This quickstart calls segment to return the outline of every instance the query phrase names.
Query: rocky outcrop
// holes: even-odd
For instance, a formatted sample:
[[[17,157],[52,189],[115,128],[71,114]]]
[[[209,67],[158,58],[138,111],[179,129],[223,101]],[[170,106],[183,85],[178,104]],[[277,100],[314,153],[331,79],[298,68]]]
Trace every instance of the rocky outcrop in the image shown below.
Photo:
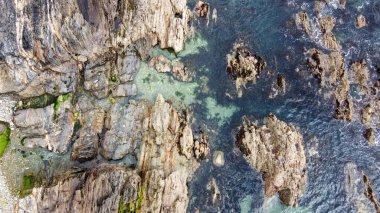
[[[310,36],[312,34],[312,30],[310,20],[308,14],[304,11],[299,11],[295,16],[295,21],[298,28],[303,30],[306,34]]]
[[[295,127],[279,120],[273,115],[269,115],[266,119],[263,126],[260,127],[251,122],[248,118],[243,118],[243,123],[238,129],[236,137],[236,145],[240,150],[249,164],[255,169],[263,174],[263,178],[265,183],[265,193],[266,197],[273,197],[278,191],[281,201],[287,205],[294,206],[302,195],[306,182],[306,159],[303,146],[303,137]]]
[[[338,119],[350,121],[352,118],[353,108],[353,104],[349,95],[349,86],[348,77],[346,71],[344,67],[344,59],[341,54],[341,53],[334,51],[327,54],[315,49],[311,49],[306,54],[310,56],[307,59],[308,66],[312,73],[318,80],[321,86],[329,90],[333,90],[333,95],[335,102],[336,109],[335,112],[335,117]]]
[[[242,90],[248,82],[256,83],[256,81],[259,77],[262,70],[266,67],[266,63],[264,61],[260,56],[253,54],[241,43],[236,43],[231,53],[227,55],[227,71],[234,81],[236,88],[239,97],[241,97],[243,92]]]
[[[149,62],[149,66],[153,68],[159,72],[166,73],[170,73],[177,79],[181,81],[185,81],[187,82],[192,80],[195,74],[195,72],[191,71],[178,59],[170,60],[164,56],[162,55],[158,55],[160,56],[153,57]]]
[[[23,97],[29,97],[41,95],[47,93],[56,96],[74,91],[77,87],[80,71],[84,69],[87,84],[86,88],[94,93],[97,97],[102,98],[107,95],[109,87],[109,79],[115,76],[134,71],[127,68],[133,57],[129,53],[128,47],[136,49],[142,57],[146,49],[158,44],[163,48],[172,48],[177,52],[183,49],[185,39],[189,36],[191,12],[186,5],[186,0],[176,1],[165,0],[143,1],[124,0],[120,1],[79,1],[73,0],[47,3],[36,1],[10,2],[2,0],[1,4],[4,15],[7,19],[1,26],[1,35],[4,39],[0,46],[0,93],[13,92]],[[124,84],[121,76],[119,84]]]
[[[367,26],[366,18],[362,15],[360,15],[356,17],[355,22],[355,27],[359,29],[364,27]]]
[[[195,6],[195,13],[196,17],[205,17],[209,18],[210,10],[210,6],[209,4],[202,1],[198,1]]]
[[[320,17],[318,20],[322,34],[322,46],[329,49],[335,50],[339,50],[342,48],[341,47],[337,41],[335,36],[333,32],[332,31],[335,26],[335,19],[331,16],[322,16],[324,17]]]
[[[180,212],[187,208],[189,199],[188,195],[187,182],[199,165],[199,161],[207,157],[209,150],[208,139],[205,133],[194,134],[190,126],[190,112],[179,112],[169,103],[164,100],[162,96],[158,96],[156,103],[152,107],[148,102],[131,100],[126,107],[118,103],[113,104],[107,116],[104,126],[106,130],[103,140],[99,136],[102,129],[104,112],[95,108],[86,96],[81,96],[75,106],[80,111],[79,121],[82,126],[75,141],[71,157],[76,160],[83,161],[94,158],[97,154],[98,146],[103,157],[108,160],[121,160],[127,158],[134,158],[134,171],[130,171],[124,166],[99,166],[92,170],[74,174],[67,178],[62,180],[55,186],[48,186],[33,189],[33,193],[20,201],[18,207],[32,210],[73,212],[79,209],[86,209],[90,212],[112,212],[125,208],[130,212]],[[94,205],[99,202],[102,205]]]
[[[372,187],[371,181],[369,180],[368,176],[358,169],[354,163],[349,163],[344,167],[344,172],[346,176],[345,181],[345,188],[347,195],[347,197],[352,206],[356,209],[357,212],[375,212],[380,213],[380,204]]]
[[[351,66],[351,69],[355,76],[357,82],[360,86],[363,93],[367,93],[368,88],[367,86],[369,79],[369,71],[367,67],[367,62],[364,60],[354,62]]]
[[[59,96],[55,102],[55,103],[44,108],[18,110],[15,113],[13,121],[16,127],[19,129],[20,133],[23,137],[22,144],[29,148],[38,147],[43,147],[54,152],[63,153],[67,152],[71,141],[71,137],[73,133],[74,117],[71,107],[71,94],[66,94],[68,95]]]

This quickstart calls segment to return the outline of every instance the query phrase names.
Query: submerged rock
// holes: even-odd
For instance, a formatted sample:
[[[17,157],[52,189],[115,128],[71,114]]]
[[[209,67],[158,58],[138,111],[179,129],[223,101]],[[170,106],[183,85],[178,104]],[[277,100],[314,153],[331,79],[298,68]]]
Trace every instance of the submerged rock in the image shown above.
[[[265,184],[265,193],[266,197],[272,197],[278,192],[281,200],[285,205],[295,206],[302,195],[306,182],[306,159],[303,146],[303,137],[295,127],[279,120],[273,115],[269,115],[266,119],[264,125],[260,127],[251,122],[248,118],[243,118],[243,123],[239,128],[236,137],[236,145],[244,155],[244,157],[252,167],[258,171],[263,173],[263,177]]]
[[[242,43],[236,43],[231,53],[227,55],[227,71],[233,79],[235,83],[236,89],[240,98],[242,95],[242,88],[245,87],[248,82],[256,83],[257,78],[259,78],[261,71],[266,67],[266,63],[260,56],[251,54],[251,52],[245,47],[244,47]]]
[[[149,66],[153,68],[159,72],[165,72],[172,73],[172,74],[176,79],[187,82],[192,80],[194,76],[195,72],[190,71],[179,59],[170,60],[164,56],[163,55],[159,55],[159,56],[154,57],[150,60],[149,65]]]

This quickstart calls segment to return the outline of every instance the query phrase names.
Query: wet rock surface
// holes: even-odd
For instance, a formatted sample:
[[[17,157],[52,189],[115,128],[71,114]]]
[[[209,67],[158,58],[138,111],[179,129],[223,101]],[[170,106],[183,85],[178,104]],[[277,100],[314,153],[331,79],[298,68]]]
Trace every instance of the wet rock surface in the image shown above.
[[[250,166],[263,174],[265,193],[265,197],[271,197],[278,193],[281,201],[287,205],[293,206],[296,205],[305,188],[306,180],[306,159],[304,151],[303,137],[295,127],[277,119],[274,115],[269,115],[266,119],[263,126],[260,127],[251,122],[248,118],[244,117],[242,125],[238,128],[236,136],[236,145],[243,154]]]

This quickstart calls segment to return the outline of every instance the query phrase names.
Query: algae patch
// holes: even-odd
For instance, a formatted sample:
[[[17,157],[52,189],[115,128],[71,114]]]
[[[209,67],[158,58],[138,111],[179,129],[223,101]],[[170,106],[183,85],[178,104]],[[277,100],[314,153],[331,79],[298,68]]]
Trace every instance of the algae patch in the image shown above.
[[[0,136],[0,157],[2,157],[8,144],[9,144],[10,139],[10,135],[11,131],[9,127],[6,127],[4,131]]]

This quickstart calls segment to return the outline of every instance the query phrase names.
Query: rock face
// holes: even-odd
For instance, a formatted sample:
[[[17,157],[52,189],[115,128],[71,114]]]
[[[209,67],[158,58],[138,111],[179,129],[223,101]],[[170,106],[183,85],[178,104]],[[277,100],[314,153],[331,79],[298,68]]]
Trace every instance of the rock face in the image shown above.
[[[80,72],[84,69],[86,81],[91,83],[87,84],[86,89],[93,91],[96,96],[101,98],[107,95],[109,87],[108,79],[114,75],[120,76],[120,84],[125,84],[123,77],[134,71],[129,67],[136,63],[126,47],[137,49],[140,56],[144,56],[145,50],[159,43],[161,48],[172,48],[177,52],[183,49],[185,39],[189,36],[189,23],[191,12],[186,5],[186,0],[174,1],[167,0],[141,1],[128,0],[116,1],[80,1],[72,0],[49,3],[29,0],[16,3],[2,0],[0,4],[4,15],[7,19],[1,26],[1,37],[4,38],[0,46],[0,93],[13,92],[23,97],[29,97],[41,95],[47,93],[57,96],[64,93],[73,92],[77,86]]]
[[[354,163],[349,163],[344,167],[344,172],[346,176],[345,183],[345,187],[348,199],[356,210],[358,212],[375,212],[380,213],[380,204],[372,187],[371,181],[369,179],[362,171],[360,171]]]
[[[293,206],[297,204],[297,200],[302,196],[306,181],[306,159],[303,146],[303,140],[302,136],[294,126],[285,123],[279,120],[273,115],[269,115],[266,119],[264,125],[260,127],[254,124],[246,118],[243,118],[243,123],[239,128],[236,137],[236,144],[250,165],[258,171],[263,173],[263,177],[265,184],[265,193],[266,197],[274,196],[278,191],[281,201],[287,205]]]
[[[118,103],[113,104],[104,123],[104,111],[95,108],[86,96],[81,96],[75,106],[80,112],[79,121],[82,126],[73,145],[72,160],[84,161],[94,158],[98,152],[107,160],[120,160],[129,157],[135,158],[135,170],[128,172],[127,167],[109,166],[99,166],[93,170],[73,175],[61,181],[55,186],[50,186],[34,189],[32,195],[20,200],[18,207],[22,209],[36,210],[40,212],[53,211],[74,212],[80,209],[86,209],[90,212],[114,212],[121,208],[125,208],[129,211],[154,212],[180,212],[187,208],[188,199],[187,181],[199,165],[199,161],[207,157],[209,152],[207,135],[202,132],[198,135],[194,135],[190,125],[190,116],[188,112],[180,113],[159,95],[154,106],[144,101],[137,101],[131,100],[126,107]],[[103,123],[106,130],[103,140],[99,135],[103,128]],[[96,203],[103,203],[97,206]]]
[[[44,108],[31,109],[19,110],[15,112],[14,119],[13,121],[16,127],[20,130],[21,134],[24,138],[22,142],[24,145],[31,148],[36,147],[42,147],[55,152],[64,153],[68,150],[73,132],[74,116],[71,107],[71,98],[67,96],[59,96],[55,103]]]
[[[236,89],[238,92],[238,96],[241,97],[242,95],[242,88],[249,82],[256,83],[257,78],[259,78],[262,69],[266,67],[266,63],[264,61],[260,56],[254,55],[245,47],[240,43],[235,43],[232,53],[227,55],[227,71],[233,79],[235,83]]]
[[[32,194],[20,200],[15,212],[92,212],[119,212],[123,212],[130,209],[129,203],[138,203],[140,199],[141,179],[135,172],[119,166],[107,166],[103,165],[91,170],[85,172],[75,173],[60,181],[56,186],[45,188],[34,188]]]

